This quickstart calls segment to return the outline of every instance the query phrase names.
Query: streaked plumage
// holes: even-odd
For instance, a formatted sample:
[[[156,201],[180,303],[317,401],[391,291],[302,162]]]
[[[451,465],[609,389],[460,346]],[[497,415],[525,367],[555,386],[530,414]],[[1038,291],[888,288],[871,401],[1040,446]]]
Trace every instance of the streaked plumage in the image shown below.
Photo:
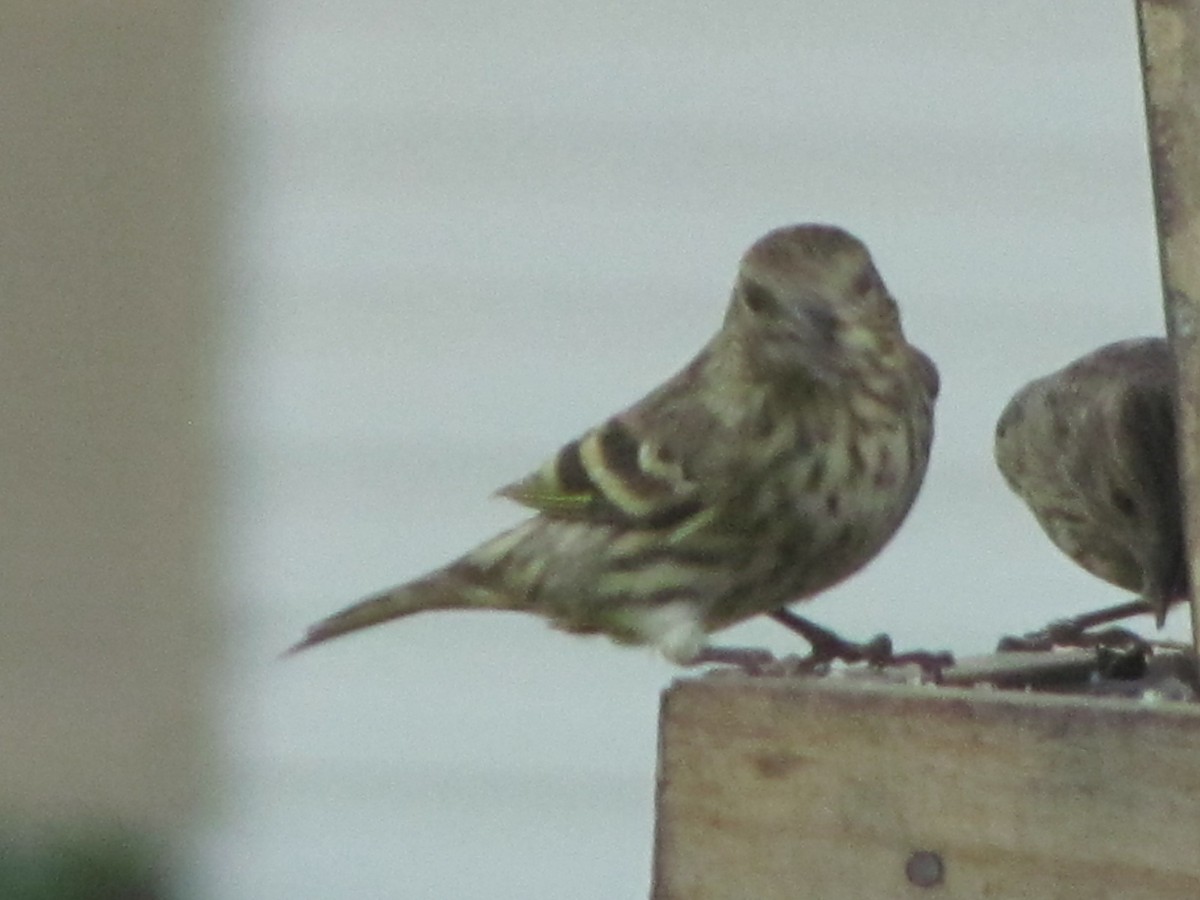
[[[1166,340],[1148,337],[1109,344],[1024,387],[1012,398],[996,424],[995,455],[999,469],[1014,492],[1024,500],[1054,544],[1087,571],[1115,585],[1140,594],[1161,625],[1169,604],[1187,594],[1181,499],[1177,458],[1173,390],[1175,366]]]
[[[530,476],[500,489],[499,494],[531,508],[537,515],[429,575],[366,599],[313,626],[296,650],[379,622],[429,609],[504,609],[538,613],[566,632],[606,634],[621,643],[653,643],[669,658],[685,664],[700,659],[709,633],[827,589],[864,566],[894,534],[917,495],[928,461],[938,380],[934,364],[903,337],[897,308],[860,241],[836,227],[804,224],[772,231],[744,254],[723,325],[689,365],[639,402],[571,442]]]

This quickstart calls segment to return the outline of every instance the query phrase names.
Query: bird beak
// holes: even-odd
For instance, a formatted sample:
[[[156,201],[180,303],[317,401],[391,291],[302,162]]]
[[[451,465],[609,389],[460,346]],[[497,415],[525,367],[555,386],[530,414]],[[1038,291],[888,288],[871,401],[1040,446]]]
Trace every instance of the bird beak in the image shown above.
[[[791,307],[784,331],[800,350],[799,358],[802,366],[816,381],[831,387],[841,382],[844,376],[844,361],[840,352],[838,339],[839,325],[837,318],[824,301],[815,298],[812,303]]]

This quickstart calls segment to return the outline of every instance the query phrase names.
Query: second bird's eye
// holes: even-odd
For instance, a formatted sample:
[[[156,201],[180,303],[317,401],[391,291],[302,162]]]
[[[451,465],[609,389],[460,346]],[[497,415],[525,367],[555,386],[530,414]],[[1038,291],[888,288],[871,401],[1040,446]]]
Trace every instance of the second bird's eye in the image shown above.
[[[756,314],[761,314],[778,309],[778,303],[775,297],[769,290],[753,281],[745,280],[743,287],[743,301],[750,310]]]

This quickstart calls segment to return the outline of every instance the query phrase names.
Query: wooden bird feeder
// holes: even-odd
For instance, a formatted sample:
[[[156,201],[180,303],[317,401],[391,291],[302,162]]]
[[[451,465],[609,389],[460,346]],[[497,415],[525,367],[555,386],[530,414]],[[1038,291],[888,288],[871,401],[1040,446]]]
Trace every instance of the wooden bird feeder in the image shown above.
[[[653,900],[841,900],[920,897],[1169,900],[1200,898],[1200,703],[881,683],[845,678],[776,678],[728,676],[679,680],[664,693],[661,716]],[[1191,583],[1200,585],[1200,0],[1138,0],[1137,9],[1167,329],[1178,363],[1178,427]],[[1200,647],[1200,602],[1192,591],[1193,641]]]

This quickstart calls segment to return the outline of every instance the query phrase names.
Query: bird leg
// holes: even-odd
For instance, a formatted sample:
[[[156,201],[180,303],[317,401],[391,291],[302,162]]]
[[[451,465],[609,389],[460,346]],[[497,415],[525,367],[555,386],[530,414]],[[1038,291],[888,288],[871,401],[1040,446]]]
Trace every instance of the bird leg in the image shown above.
[[[1053,621],[1042,629],[1019,636],[1008,636],[1001,639],[997,647],[999,652],[1048,650],[1057,647],[1083,647],[1094,646],[1100,643],[1129,643],[1131,638],[1141,642],[1141,638],[1124,629],[1116,628],[1106,629],[1100,632],[1088,634],[1089,629],[1102,625],[1106,625],[1153,611],[1150,605],[1143,600],[1136,600],[1068,618]]]
[[[836,660],[848,663],[865,662],[876,668],[916,664],[928,676],[938,681],[941,670],[955,662],[952,654],[945,652],[916,651],[902,654],[895,654],[890,636],[881,633],[865,643],[852,642],[782,607],[769,613],[773,619],[804,638],[812,648],[810,656],[804,660],[804,667],[808,669]]]
[[[780,608],[767,614],[776,621],[804,638],[811,647],[811,660],[817,664],[839,660],[849,663],[867,661],[873,665],[883,665],[893,657],[891,639],[885,634],[878,635],[865,644],[848,641],[837,634],[785,608]]]

